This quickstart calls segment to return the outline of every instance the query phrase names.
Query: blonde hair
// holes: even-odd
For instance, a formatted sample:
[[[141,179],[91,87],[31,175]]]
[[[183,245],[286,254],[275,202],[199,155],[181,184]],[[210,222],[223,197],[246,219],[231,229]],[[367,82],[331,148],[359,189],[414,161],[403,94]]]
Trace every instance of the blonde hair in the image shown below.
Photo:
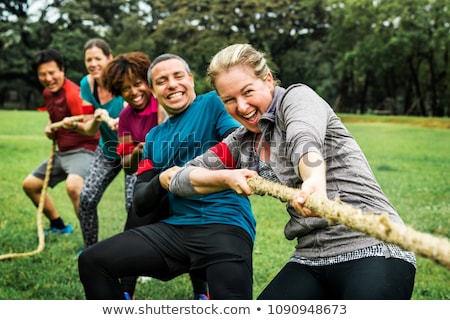
[[[216,79],[220,72],[228,70],[233,67],[240,65],[250,67],[258,78],[265,80],[269,72],[272,72],[269,67],[264,53],[258,51],[249,44],[233,44],[221,50],[213,57],[207,70],[207,81],[212,88],[216,89],[215,85]],[[278,83],[277,79],[275,83]]]

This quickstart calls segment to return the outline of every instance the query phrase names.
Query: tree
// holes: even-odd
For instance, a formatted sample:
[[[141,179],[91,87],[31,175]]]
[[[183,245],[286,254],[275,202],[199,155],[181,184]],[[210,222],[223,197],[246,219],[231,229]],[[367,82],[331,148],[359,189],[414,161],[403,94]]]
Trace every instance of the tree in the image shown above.
[[[35,98],[39,85],[27,65],[37,50],[52,47],[57,49],[66,57],[68,76],[77,82],[86,72],[83,60],[83,44],[91,37],[103,37],[109,42],[115,54],[130,51],[143,51],[152,58],[164,52],[171,52],[183,56],[189,63],[196,77],[197,92],[201,93],[210,89],[203,80],[210,59],[219,50],[229,44],[243,42],[248,43],[265,52],[272,68],[285,86],[297,82],[303,82],[314,88],[340,112],[360,112],[388,111],[394,113],[445,116],[450,114],[449,102],[450,98],[449,84],[450,8],[446,0],[281,0],[276,2],[263,0],[180,0],[169,2],[161,0],[113,0],[109,1],[73,0],[42,0],[43,5],[31,15],[29,1],[3,1],[0,5],[0,108],[4,103],[6,95],[16,88],[22,88],[19,94],[28,107],[36,105]]]
[[[398,112],[410,114],[443,116],[449,112],[446,101],[448,97],[447,88],[449,82],[448,61],[450,26],[445,22],[449,20],[449,8],[445,1],[421,0],[395,1],[380,0],[376,1],[359,1],[354,0],[345,2],[337,1],[330,1],[330,11],[333,19],[327,44],[337,52],[334,59],[340,81],[339,93],[345,106],[359,106],[359,110],[364,113],[368,109],[377,109],[388,99],[392,99]]]

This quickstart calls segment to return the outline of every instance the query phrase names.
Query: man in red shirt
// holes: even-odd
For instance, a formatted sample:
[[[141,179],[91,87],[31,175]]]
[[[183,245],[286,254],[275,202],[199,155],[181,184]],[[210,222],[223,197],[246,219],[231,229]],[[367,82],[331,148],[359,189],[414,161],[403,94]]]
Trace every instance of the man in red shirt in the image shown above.
[[[48,138],[55,141],[57,146],[55,153],[48,186],[52,188],[60,182],[66,180],[66,189],[75,211],[78,217],[79,200],[85,177],[99,140],[99,135],[91,136],[84,135],[78,132],[78,123],[70,121],[70,117],[80,115],[93,113],[93,106],[83,106],[83,101],[80,96],[80,90],[79,86],[65,77],[65,70],[64,59],[57,51],[51,49],[41,51],[35,55],[32,61],[32,67],[44,88],[43,93],[43,99],[49,115],[49,120],[45,128],[45,133]],[[48,160],[47,158],[23,180],[23,190],[37,208],[39,203],[44,182]],[[66,225],[60,216],[50,196],[46,194],[43,212],[50,222],[50,228],[45,232],[64,234],[72,233],[73,229],[70,223]],[[56,129],[51,128],[51,124],[63,120],[63,125]]]

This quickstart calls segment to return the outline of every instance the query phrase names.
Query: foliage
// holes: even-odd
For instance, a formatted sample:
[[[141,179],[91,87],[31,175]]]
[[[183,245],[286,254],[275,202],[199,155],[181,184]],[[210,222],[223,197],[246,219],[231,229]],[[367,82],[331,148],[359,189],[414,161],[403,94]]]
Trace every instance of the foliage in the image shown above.
[[[130,51],[143,51],[153,57],[168,51],[181,55],[189,62],[196,76],[200,93],[209,89],[203,80],[209,60],[221,48],[232,43],[247,42],[266,53],[284,86],[302,81],[314,88],[331,103],[336,111],[362,114],[378,112],[426,116],[450,116],[450,89],[450,7],[446,0],[302,0],[267,1],[263,0],[181,0],[168,2],[160,0],[113,0],[109,1],[71,0],[50,0],[30,1],[21,0],[0,2],[0,108],[23,106],[30,108],[37,106],[40,87],[29,68],[29,61],[38,50],[50,47],[57,48],[67,59],[69,68],[67,76],[78,82],[85,72],[82,49],[84,42],[93,37],[103,37],[110,43],[115,53]],[[11,106],[9,95],[14,91],[18,96],[16,103]]]
[[[449,6],[443,1],[411,0],[404,2],[380,0],[348,1],[344,2],[330,1],[331,6],[332,26],[330,30],[330,44],[336,52],[337,71],[342,79],[339,88],[342,105],[353,105],[359,101],[361,113],[365,113],[369,107],[373,109],[382,108],[386,98],[393,98],[395,103],[391,111],[395,114],[412,114],[441,116],[448,115],[448,105],[445,101],[448,93],[441,88],[447,87],[449,72],[448,60],[450,45],[448,41],[442,41],[450,37],[450,26],[447,22],[450,17]]]
[[[359,116],[341,114],[342,119],[363,149],[371,166],[385,193],[401,215],[406,224],[419,231],[450,238],[450,179],[448,174],[450,167],[448,148],[450,141],[450,119],[434,118],[427,122],[423,118]],[[0,129],[0,150],[3,158],[0,164],[0,205],[2,212],[0,223],[0,254],[31,251],[37,247],[36,226],[36,209],[21,190],[21,182],[30,171],[50,154],[51,142],[43,135],[43,128],[48,116],[44,113],[20,111],[0,111],[2,122]],[[41,254],[29,257],[0,261],[0,299],[17,300],[84,300],[83,290],[78,277],[76,254],[83,243],[78,223],[64,188],[64,182],[48,190],[63,218],[75,227],[74,233],[67,236],[47,236],[45,249]],[[294,249],[295,242],[284,239],[283,229],[288,217],[283,203],[270,197],[252,196],[251,200],[257,221],[257,235],[253,254],[254,277],[254,294],[255,298],[286,262]],[[417,300],[450,300],[449,282],[450,271],[426,259],[418,257],[418,267],[413,297]],[[123,178],[121,174],[108,188],[100,204],[99,211],[100,240],[122,231],[125,220]],[[167,283],[154,279],[145,283],[138,283],[136,295],[138,299],[191,299],[191,288],[189,277],[184,275]]]

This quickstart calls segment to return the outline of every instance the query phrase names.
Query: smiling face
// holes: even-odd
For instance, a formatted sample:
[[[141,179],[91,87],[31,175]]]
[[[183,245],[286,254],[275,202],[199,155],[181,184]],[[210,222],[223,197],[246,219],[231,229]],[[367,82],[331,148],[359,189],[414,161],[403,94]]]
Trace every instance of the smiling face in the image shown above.
[[[64,69],[60,69],[55,61],[51,61],[44,63],[40,64],[37,69],[37,75],[40,82],[46,89],[53,93],[58,92],[62,87],[64,83]]]
[[[191,103],[195,100],[196,96],[194,88],[194,82],[193,75],[187,71],[185,66],[179,59],[168,59],[157,63],[152,69],[151,77],[152,81],[152,86],[151,91],[160,104],[170,116],[176,115],[181,113],[188,108]]]
[[[88,72],[95,80],[99,79],[103,70],[106,66],[111,59],[112,61],[112,56],[106,56],[103,51],[99,48],[94,46],[85,50],[85,66]]]
[[[274,82],[272,74],[269,72],[264,80],[256,76],[250,67],[242,66],[236,66],[218,73],[215,82],[215,87],[229,114],[243,125],[249,130],[256,133],[261,131],[257,124],[262,114],[266,112],[273,98]]]
[[[148,84],[146,80],[137,78],[135,79],[129,79],[127,78],[123,80],[121,91],[122,96],[127,103],[132,107],[137,110],[143,110],[147,105],[150,99],[151,95],[150,89]]]

